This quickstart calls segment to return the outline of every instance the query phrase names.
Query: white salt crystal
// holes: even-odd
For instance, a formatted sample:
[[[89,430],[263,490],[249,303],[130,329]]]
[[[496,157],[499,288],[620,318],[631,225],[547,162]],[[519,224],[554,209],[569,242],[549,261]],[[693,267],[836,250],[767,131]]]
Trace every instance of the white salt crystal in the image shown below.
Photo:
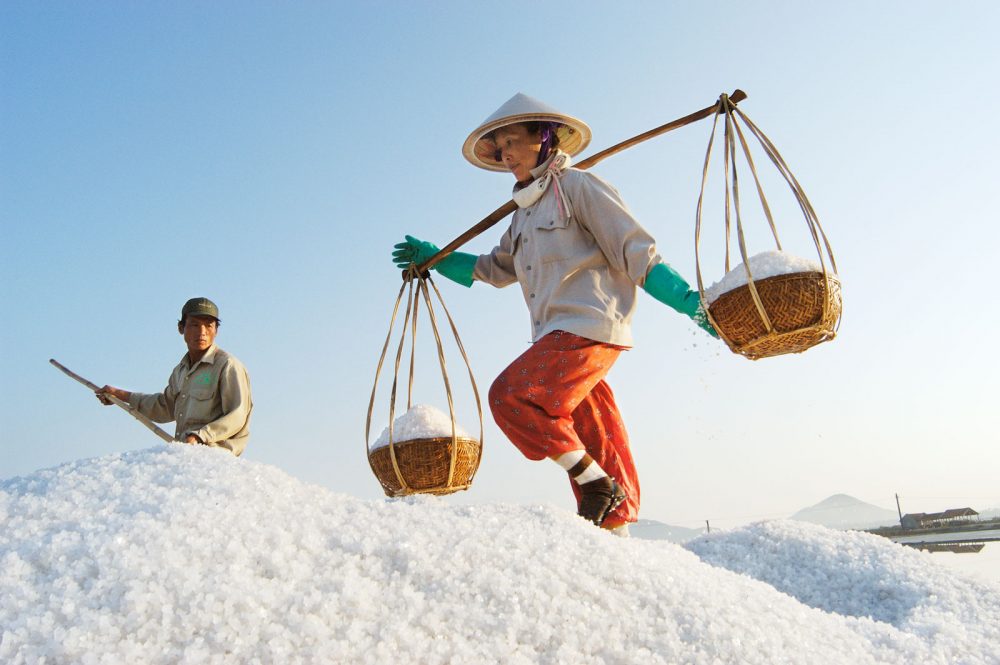
[[[413,406],[403,415],[394,420],[392,437],[394,443],[419,438],[452,437],[452,418],[433,406],[424,404],[418,404]],[[387,426],[370,448],[374,449],[389,445],[389,431]],[[470,438],[466,430],[456,423],[456,436],[464,438]]]
[[[783,251],[771,250],[751,256],[749,260],[751,272],[754,280],[758,281],[769,277],[800,272],[822,272],[822,267],[818,262],[794,256]],[[707,302],[711,304],[723,294],[747,284],[748,281],[744,264],[740,263],[720,280],[709,287],[704,291]]]

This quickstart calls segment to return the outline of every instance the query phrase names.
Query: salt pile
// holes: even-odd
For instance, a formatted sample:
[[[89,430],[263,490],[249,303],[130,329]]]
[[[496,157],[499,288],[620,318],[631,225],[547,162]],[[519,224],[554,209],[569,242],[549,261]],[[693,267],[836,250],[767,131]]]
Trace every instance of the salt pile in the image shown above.
[[[393,421],[393,443],[421,438],[452,437],[452,421],[451,417],[431,405],[418,404],[412,406],[406,413]],[[389,430],[387,426],[369,448],[374,449],[389,445]],[[455,422],[456,436],[463,438],[469,438],[467,432]]]
[[[1000,587],[969,579],[935,564],[930,556],[867,534],[843,533],[800,522],[765,523],[699,538],[685,548],[661,541],[623,540],[595,528],[566,510],[545,506],[491,505],[459,506],[435,497],[364,501],[300,482],[275,468],[204,447],[170,446],[72,463],[0,483],[0,663],[114,663],[646,663],[735,664],[1000,663]]]
[[[822,266],[817,262],[794,256],[783,251],[774,250],[759,253],[749,258],[750,270],[755,282],[774,276],[802,272],[822,272]],[[745,264],[741,263],[725,274],[721,280],[713,284],[705,290],[706,301],[710,304],[717,300],[722,294],[733,290],[748,283]]]

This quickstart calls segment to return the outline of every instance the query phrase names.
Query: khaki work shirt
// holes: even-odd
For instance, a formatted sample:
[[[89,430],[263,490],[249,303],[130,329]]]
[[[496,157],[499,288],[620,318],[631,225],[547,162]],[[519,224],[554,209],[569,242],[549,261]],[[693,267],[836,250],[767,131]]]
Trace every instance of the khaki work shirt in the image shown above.
[[[637,303],[636,286],[642,286],[650,269],[661,261],[652,236],[632,217],[617,191],[596,175],[570,168],[562,174],[560,184],[573,212],[569,219],[560,219],[553,182],[534,205],[516,210],[510,225],[493,251],[476,259],[474,279],[502,288],[519,281],[530,315],[533,342],[556,330],[563,330],[597,341],[623,346],[632,346],[631,322]],[[532,171],[537,177],[546,165]]]
[[[191,433],[207,445],[226,448],[238,456],[245,448],[249,435],[249,421],[253,406],[247,370],[238,359],[213,345],[192,368],[187,353],[172,372],[165,391],[155,394],[131,393],[130,405],[155,422],[176,422],[175,439],[182,440]]]

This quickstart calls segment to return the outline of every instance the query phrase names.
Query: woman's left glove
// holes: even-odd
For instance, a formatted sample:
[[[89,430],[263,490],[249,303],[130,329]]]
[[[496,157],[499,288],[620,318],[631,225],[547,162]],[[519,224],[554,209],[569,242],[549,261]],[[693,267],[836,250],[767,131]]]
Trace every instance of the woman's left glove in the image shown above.
[[[392,255],[393,261],[398,268],[405,270],[411,263],[421,265],[440,251],[438,247],[432,243],[420,240],[407,234],[404,242],[396,244]],[[432,268],[453,281],[467,287],[471,287],[473,283],[473,275],[477,256],[460,252],[451,252],[436,264]]]
[[[652,297],[691,318],[697,325],[715,338],[719,337],[701,306],[700,299],[698,292],[691,290],[687,282],[671,267],[662,263],[653,267],[648,274],[643,287]]]

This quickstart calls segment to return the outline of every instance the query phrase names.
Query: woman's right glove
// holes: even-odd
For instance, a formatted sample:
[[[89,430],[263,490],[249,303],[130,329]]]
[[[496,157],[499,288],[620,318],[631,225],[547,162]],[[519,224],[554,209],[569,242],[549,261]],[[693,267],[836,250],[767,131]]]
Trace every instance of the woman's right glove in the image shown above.
[[[701,306],[699,293],[691,290],[687,282],[671,267],[664,263],[660,263],[653,267],[647,275],[643,288],[654,298],[691,318],[697,325],[715,338],[719,337]]]
[[[473,283],[473,273],[478,256],[460,252],[451,252],[431,268],[449,279],[466,287],[471,287]],[[433,243],[422,241],[406,234],[404,242],[396,244],[392,255],[394,264],[399,268],[405,270],[411,263],[421,265],[440,251]]]

